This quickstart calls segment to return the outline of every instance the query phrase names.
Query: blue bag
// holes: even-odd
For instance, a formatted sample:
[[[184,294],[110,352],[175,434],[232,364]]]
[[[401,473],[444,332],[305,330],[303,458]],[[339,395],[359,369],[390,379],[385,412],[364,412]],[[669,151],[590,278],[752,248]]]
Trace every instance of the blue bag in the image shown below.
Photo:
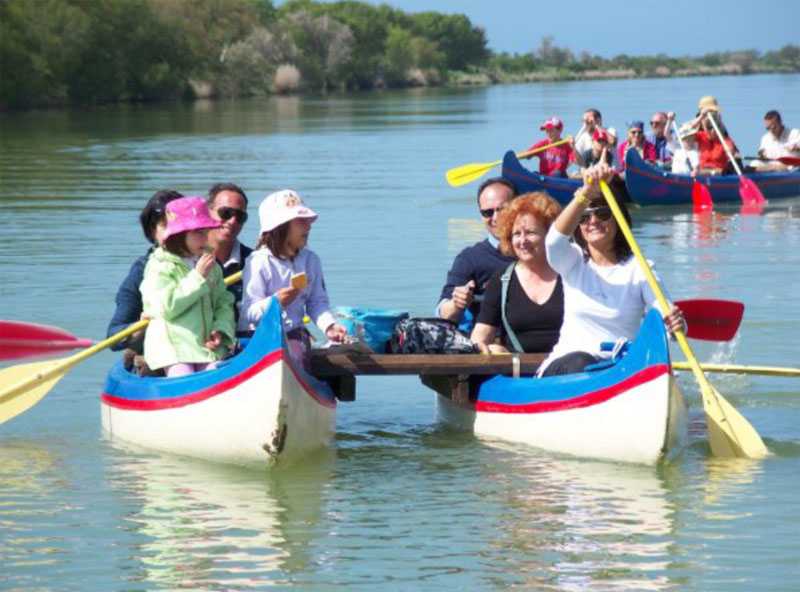
[[[397,323],[401,320],[409,317],[409,312],[389,309],[353,307],[335,307],[334,313],[350,335],[357,337],[377,353],[385,353],[387,343],[391,336]]]

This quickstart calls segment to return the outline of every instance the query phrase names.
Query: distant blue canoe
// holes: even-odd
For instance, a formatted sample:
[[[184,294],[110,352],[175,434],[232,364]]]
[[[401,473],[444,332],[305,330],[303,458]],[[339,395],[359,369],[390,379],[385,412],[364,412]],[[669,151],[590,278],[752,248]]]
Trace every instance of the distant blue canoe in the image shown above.
[[[508,151],[504,156],[501,175],[513,183],[518,194],[540,191],[544,191],[563,205],[567,204],[572,198],[574,193],[581,185],[581,181],[576,179],[546,176],[529,170],[523,167],[513,151]]]
[[[690,175],[667,172],[645,162],[636,151],[629,151],[626,156],[626,184],[631,200],[642,205],[679,205],[692,203],[692,187],[694,179]],[[800,170],[784,172],[746,173],[747,178],[755,182],[767,200],[800,196]],[[697,177],[699,181],[708,187],[714,203],[730,202],[741,203],[739,191],[739,178],[735,175]]]
[[[626,158],[626,186],[631,200],[641,205],[686,205],[692,203],[692,192],[693,178],[689,175],[673,174],[648,164],[634,151],[629,151]],[[578,179],[550,177],[529,170],[522,165],[513,151],[508,151],[503,158],[502,174],[515,185],[518,193],[545,191],[563,205],[568,203],[581,183]],[[800,170],[785,172],[747,173],[747,177],[756,183],[767,200],[800,196]],[[699,181],[708,186],[714,203],[732,202],[740,203],[739,178],[734,175],[698,177]]]

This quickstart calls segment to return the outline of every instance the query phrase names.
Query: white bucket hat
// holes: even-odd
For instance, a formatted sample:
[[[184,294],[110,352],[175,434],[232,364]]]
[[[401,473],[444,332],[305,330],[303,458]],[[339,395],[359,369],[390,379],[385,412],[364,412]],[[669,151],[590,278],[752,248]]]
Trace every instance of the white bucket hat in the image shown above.
[[[312,210],[305,206],[299,194],[289,188],[273,193],[264,198],[259,207],[260,233],[268,232],[289,221],[296,218],[311,218],[311,223],[319,216]]]

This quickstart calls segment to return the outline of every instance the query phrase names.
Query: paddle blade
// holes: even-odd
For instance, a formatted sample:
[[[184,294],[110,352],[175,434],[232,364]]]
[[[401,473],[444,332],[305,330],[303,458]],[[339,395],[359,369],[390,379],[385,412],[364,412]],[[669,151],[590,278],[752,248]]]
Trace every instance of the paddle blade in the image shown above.
[[[708,187],[696,180],[695,180],[692,187],[692,191],[693,213],[701,213],[713,210],[713,201]]]
[[[713,386],[706,382],[701,391],[703,405],[706,416],[710,447],[713,455],[723,457],[732,457],[763,458],[768,455],[768,451],[760,436],[753,427]]]
[[[775,159],[778,161],[788,166],[800,166],[800,157],[786,156],[787,157],[782,157]]]
[[[502,160],[489,163],[473,163],[467,164],[448,170],[446,174],[446,178],[449,185],[456,187],[462,186],[476,180],[485,174],[494,167],[501,164]]]
[[[683,313],[687,323],[687,337],[695,339],[714,341],[728,341],[734,338],[742,321],[744,309],[744,304],[736,301],[709,299],[694,299],[690,300],[675,301],[675,305],[679,307]]]
[[[756,183],[744,176],[740,176],[740,180],[739,191],[742,202],[745,206],[758,205],[762,205],[766,203],[766,200]]]
[[[54,374],[49,371],[64,364],[59,359],[42,362],[37,362],[13,366],[8,368],[0,369],[0,387],[3,391],[0,397],[0,425],[32,407],[42,399],[64,375],[66,368]],[[47,378],[46,373],[52,375]]]
[[[83,347],[88,347],[93,343],[89,340],[78,338],[64,330],[56,327],[25,322],[0,320],[0,360],[10,360],[57,353]]]

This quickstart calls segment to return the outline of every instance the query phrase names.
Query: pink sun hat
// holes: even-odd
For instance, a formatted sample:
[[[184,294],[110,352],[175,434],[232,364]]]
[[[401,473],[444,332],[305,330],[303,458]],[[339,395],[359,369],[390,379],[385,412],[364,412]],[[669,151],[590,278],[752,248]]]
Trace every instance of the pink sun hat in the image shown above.
[[[211,217],[204,198],[192,196],[175,199],[167,204],[165,214],[167,223],[164,240],[179,233],[195,230],[217,228],[221,226],[221,222]]]
[[[260,233],[272,231],[279,226],[296,218],[311,218],[311,222],[316,221],[318,214],[306,206],[298,193],[290,189],[286,189],[272,193],[263,199],[259,207]]]

